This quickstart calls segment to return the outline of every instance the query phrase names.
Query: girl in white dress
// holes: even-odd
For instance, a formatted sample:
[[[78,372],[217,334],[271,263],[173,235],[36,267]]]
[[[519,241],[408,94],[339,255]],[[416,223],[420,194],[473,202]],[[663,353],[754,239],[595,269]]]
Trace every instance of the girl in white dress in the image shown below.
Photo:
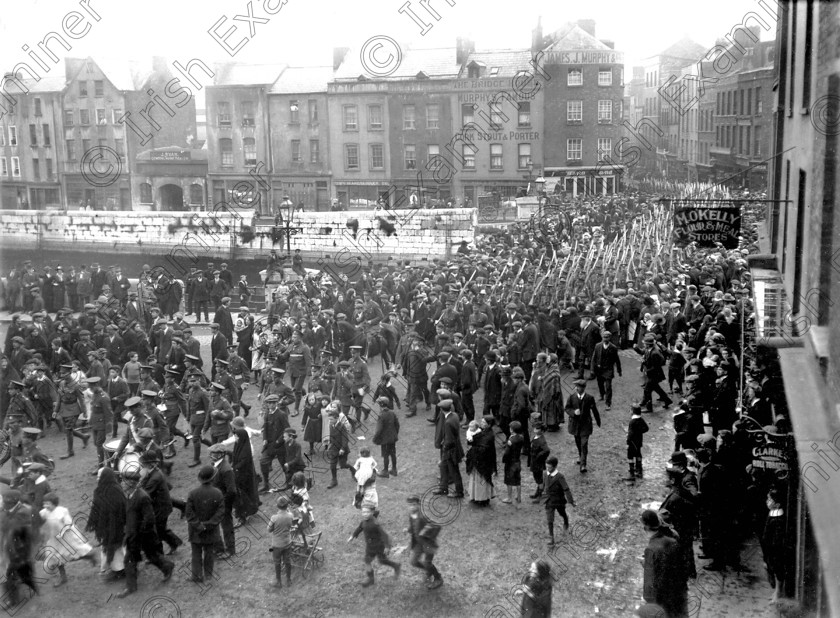
[[[93,549],[75,525],[68,509],[59,505],[59,499],[56,493],[51,492],[44,495],[44,507],[40,512],[40,516],[43,522],[41,529],[41,534],[45,544],[39,554],[43,556],[44,570],[48,573],[58,570],[59,580],[53,585],[57,588],[68,582],[65,567],[67,562],[84,559],[90,561],[92,565],[96,566],[96,559]]]

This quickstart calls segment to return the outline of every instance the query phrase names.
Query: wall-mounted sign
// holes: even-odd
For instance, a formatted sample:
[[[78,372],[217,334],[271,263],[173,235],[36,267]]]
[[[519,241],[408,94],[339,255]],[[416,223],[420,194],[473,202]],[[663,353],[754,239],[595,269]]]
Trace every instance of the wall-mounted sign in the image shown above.
[[[720,242],[726,249],[733,249],[738,247],[738,239],[741,228],[741,209],[736,207],[710,207],[698,206],[692,207],[676,208],[674,215],[674,235],[678,246],[685,246],[694,241],[700,247],[713,247]]]
[[[597,51],[587,50],[573,51],[549,50],[544,52],[541,58],[541,63],[545,65],[556,64],[624,64],[624,59],[623,52],[609,51]]]
[[[752,464],[754,468],[771,470],[788,471],[789,467],[788,457],[784,449],[777,446],[768,445],[754,448]]]
[[[192,161],[190,150],[183,150],[181,151],[154,151],[150,152],[150,161]]]

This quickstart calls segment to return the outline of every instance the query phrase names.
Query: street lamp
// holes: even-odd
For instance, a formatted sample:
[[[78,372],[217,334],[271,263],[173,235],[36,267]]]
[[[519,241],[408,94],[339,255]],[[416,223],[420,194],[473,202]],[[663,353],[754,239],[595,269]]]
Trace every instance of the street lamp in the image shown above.
[[[284,195],[279,207],[279,211],[275,222],[277,227],[282,229],[277,230],[282,231],[286,238],[287,250],[287,254],[291,256],[291,236],[301,232],[301,228],[292,228],[292,222],[294,211],[294,204],[288,195]],[[285,226],[280,228],[284,223],[285,218]]]

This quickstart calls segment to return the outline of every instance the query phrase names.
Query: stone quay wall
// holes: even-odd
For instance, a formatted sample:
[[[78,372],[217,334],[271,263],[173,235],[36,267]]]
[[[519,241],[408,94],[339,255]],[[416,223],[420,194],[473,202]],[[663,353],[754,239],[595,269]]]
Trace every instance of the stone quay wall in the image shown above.
[[[253,210],[214,212],[60,211],[0,210],[0,247],[7,250],[58,251],[85,253],[111,253],[116,251],[159,258],[168,255],[180,264],[208,256],[229,259],[265,259],[272,248],[282,255],[287,249],[285,226],[275,227],[274,221],[254,218]],[[290,246],[292,253],[298,248],[307,263],[333,261],[341,268],[353,262],[384,262],[390,259],[414,260],[452,257],[462,240],[473,243],[477,224],[476,209],[406,209],[394,211],[303,212],[294,214]],[[242,243],[244,227],[247,236],[253,235],[249,242]]]

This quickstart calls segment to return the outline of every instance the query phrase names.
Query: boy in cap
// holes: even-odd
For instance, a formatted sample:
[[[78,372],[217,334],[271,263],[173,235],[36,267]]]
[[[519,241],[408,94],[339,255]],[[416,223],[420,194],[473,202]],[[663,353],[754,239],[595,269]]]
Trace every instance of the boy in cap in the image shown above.
[[[380,397],[377,401],[380,407],[380,412],[372,442],[381,447],[381,454],[384,464],[384,470],[378,475],[384,478],[389,478],[389,463],[391,464],[390,473],[397,477],[396,448],[400,426],[398,418],[393,412],[390,401],[387,397]]]
[[[443,583],[443,578],[433,563],[434,555],[438,548],[437,537],[440,531],[440,526],[428,520],[421,511],[420,504],[420,496],[412,495],[407,500],[409,507],[409,527],[404,531],[410,533],[410,541],[409,548],[412,553],[410,564],[426,572],[427,588],[432,589],[439,588]]]
[[[636,477],[640,479],[643,477],[642,464],[642,455],[643,437],[644,433],[648,432],[649,428],[646,422],[642,417],[642,412],[640,404],[631,404],[631,417],[627,431],[627,457],[629,470],[628,476],[625,480],[629,482],[635,482]]]
[[[361,583],[362,588],[374,585],[374,572],[372,564],[374,559],[378,559],[381,564],[394,568],[395,578],[399,577],[401,565],[388,559],[387,555],[391,547],[390,538],[379,523],[378,519],[379,511],[365,506],[362,512],[363,518],[359,525],[348,540],[348,544],[356,539],[360,534],[364,533],[365,541],[365,567],[367,579]]]
[[[288,511],[289,502],[286,496],[280,496],[277,500],[276,505],[278,510],[276,514],[272,516],[268,525],[268,532],[271,536],[271,546],[268,550],[272,552],[276,579],[273,587],[282,589],[282,574],[284,565],[286,570],[286,585],[291,586],[291,567],[290,554],[292,546],[291,534],[293,523],[293,515]]]
[[[551,455],[546,461],[546,473],[544,479],[544,493],[546,497],[545,507],[547,524],[550,538],[549,545],[554,547],[555,543],[554,528],[555,511],[560,514],[564,522],[564,530],[568,530],[569,526],[568,519],[565,508],[567,503],[576,506],[573,496],[564,476],[558,471],[558,458]]]

